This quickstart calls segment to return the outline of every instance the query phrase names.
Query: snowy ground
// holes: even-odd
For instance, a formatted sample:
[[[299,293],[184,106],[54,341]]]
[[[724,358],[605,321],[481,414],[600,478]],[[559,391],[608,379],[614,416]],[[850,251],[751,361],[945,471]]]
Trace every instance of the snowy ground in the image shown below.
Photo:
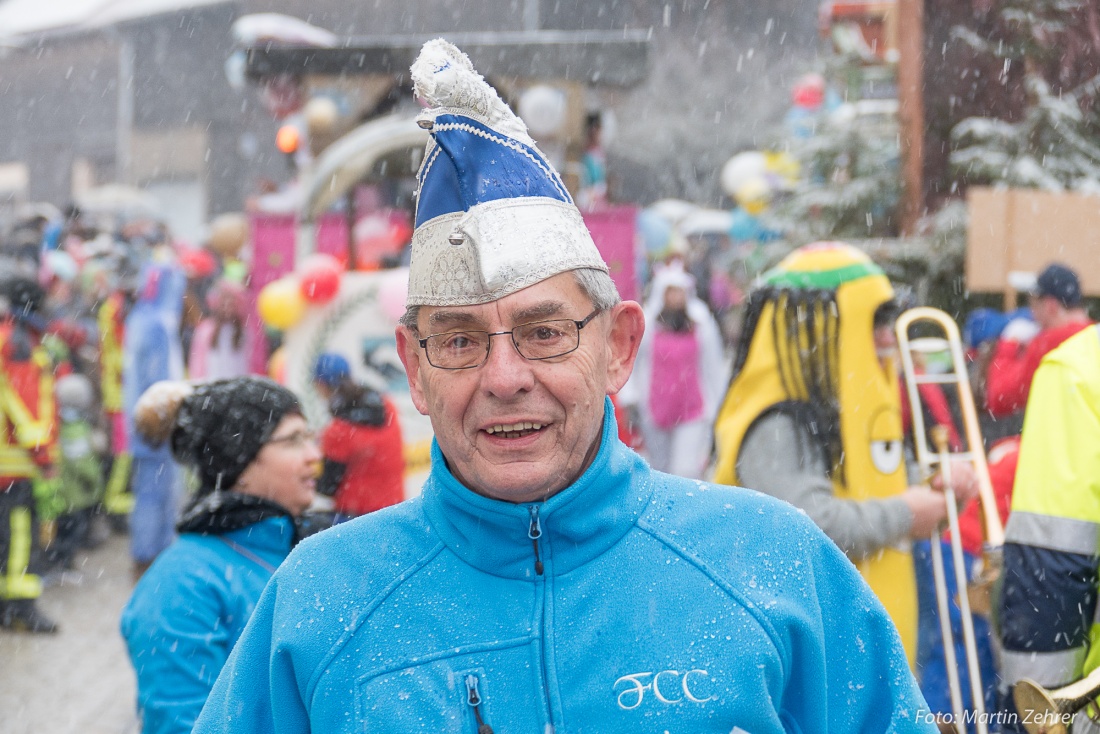
[[[20,634],[0,631],[0,728],[6,734],[137,734],[139,727],[134,711],[134,677],[118,627],[119,614],[132,589],[126,537],[113,536],[103,547],[78,557],[76,572],[67,572],[60,582],[47,588],[40,601],[41,608],[60,624],[61,632],[55,636]]]

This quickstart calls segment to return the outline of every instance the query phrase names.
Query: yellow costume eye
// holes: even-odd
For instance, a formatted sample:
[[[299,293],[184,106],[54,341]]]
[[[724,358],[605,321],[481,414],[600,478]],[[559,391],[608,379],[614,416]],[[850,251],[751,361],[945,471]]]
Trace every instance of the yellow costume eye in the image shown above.
[[[891,474],[899,468],[902,457],[902,442],[898,440],[890,441],[872,441],[870,445],[872,462],[877,470],[884,474]]]

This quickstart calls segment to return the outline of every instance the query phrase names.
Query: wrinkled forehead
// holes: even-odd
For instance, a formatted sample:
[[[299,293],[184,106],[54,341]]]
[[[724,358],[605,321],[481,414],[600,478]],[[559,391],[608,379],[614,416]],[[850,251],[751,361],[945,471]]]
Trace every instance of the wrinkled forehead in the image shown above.
[[[418,323],[423,334],[458,329],[483,329],[510,328],[514,325],[542,320],[559,318],[580,319],[586,317],[591,307],[591,300],[584,294],[571,272],[560,274],[500,299],[481,304],[462,306],[420,306]]]

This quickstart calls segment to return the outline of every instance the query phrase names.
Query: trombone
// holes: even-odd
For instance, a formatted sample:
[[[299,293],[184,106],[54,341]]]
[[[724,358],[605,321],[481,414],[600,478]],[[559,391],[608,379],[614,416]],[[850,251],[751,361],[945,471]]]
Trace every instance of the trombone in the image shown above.
[[[1100,722],[1100,707],[1096,701],[1100,693],[1100,667],[1084,678],[1061,688],[1050,691],[1029,679],[1023,679],[1015,685],[1013,695],[1017,710],[1022,717],[1022,722],[1029,734],[1068,734],[1070,725],[1076,713],[1083,710],[1093,722]]]
[[[978,734],[984,734],[988,731],[971,606],[985,613],[989,612],[991,587],[1000,570],[1004,531],[998,515],[958,326],[945,312],[927,307],[918,307],[906,311],[899,316],[895,328],[911,409],[915,455],[923,476],[931,476],[937,468],[942,473],[959,607],[961,614],[963,639],[974,711],[973,719]],[[950,475],[950,462],[953,458],[971,462],[977,479],[985,542],[981,582],[977,589],[968,583],[961,542],[957,505]],[[949,600],[942,549],[938,537],[931,540],[931,558],[955,727],[965,733],[962,691],[949,610]],[[947,432],[941,425],[926,431],[919,388],[922,384],[956,385],[965,432],[966,451],[951,453]],[[952,370],[942,374],[917,373],[913,355],[946,352],[951,355]],[[926,322],[938,327],[943,336],[913,338],[909,336],[910,326]],[[935,446],[929,446],[929,432]]]

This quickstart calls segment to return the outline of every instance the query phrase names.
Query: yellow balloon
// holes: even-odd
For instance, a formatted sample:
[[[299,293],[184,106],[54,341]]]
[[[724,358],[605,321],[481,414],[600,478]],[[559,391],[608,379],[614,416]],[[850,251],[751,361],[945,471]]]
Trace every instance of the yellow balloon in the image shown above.
[[[264,323],[273,328],[281,330],[285,330],[295,325],[306,312],[307,304],[301,293],[297,279],[292,277],[284,277],[265,286],[260,292],[257,303],[257,311]]]

